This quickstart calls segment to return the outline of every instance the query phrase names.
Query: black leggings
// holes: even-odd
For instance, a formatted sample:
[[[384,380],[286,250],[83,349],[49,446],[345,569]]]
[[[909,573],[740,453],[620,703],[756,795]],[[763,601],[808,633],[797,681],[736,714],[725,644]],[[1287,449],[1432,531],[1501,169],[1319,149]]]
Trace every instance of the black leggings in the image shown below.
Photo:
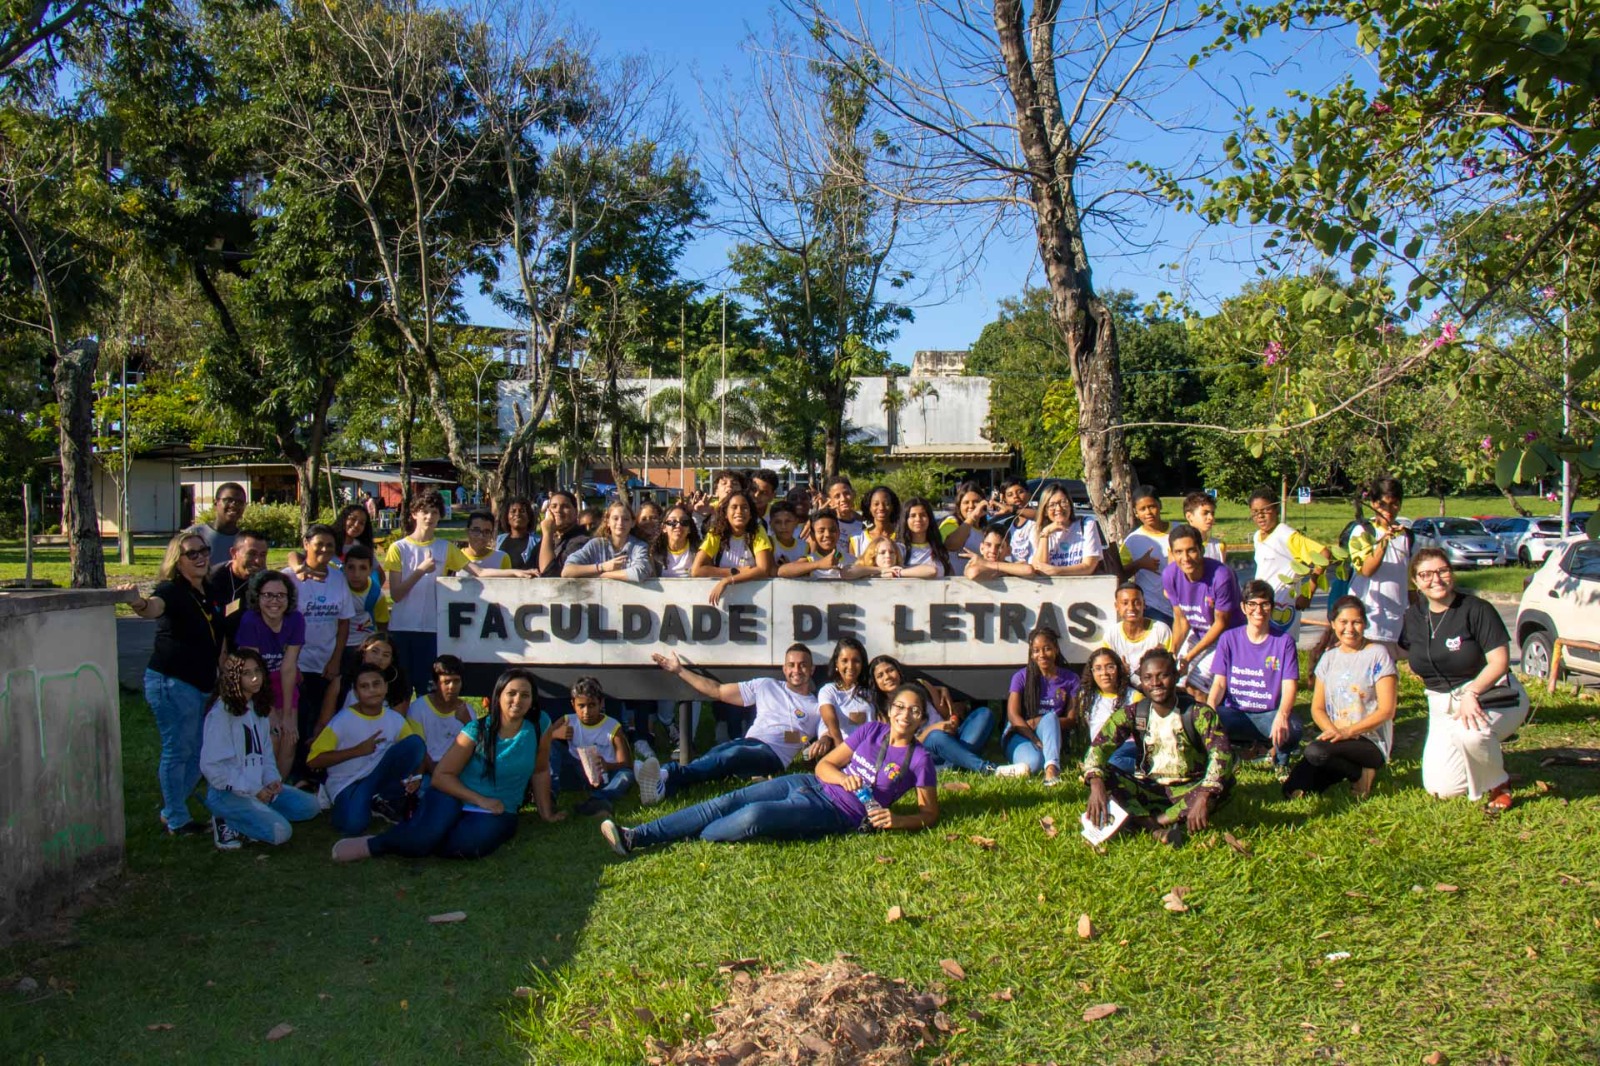
[[[1374,742],[1364,737],[1341,741],[1312,741],[1304,746],[1302,759],[1294,765],[1283,785],[1285,796],[1297,791],[1321,793],[1341,781],[1356,782],[1364,769],[1380,770],[1386,763],[1382,751]]]

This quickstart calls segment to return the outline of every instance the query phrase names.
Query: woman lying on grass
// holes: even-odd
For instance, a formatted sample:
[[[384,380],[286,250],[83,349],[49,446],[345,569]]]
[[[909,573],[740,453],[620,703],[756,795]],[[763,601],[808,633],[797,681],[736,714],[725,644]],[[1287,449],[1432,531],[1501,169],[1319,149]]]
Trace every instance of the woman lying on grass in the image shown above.
[[[889,704],[888,721],[863,724],[851,734],[849,743],[836,746],[817,765],[815,773],[778,777],[703,802],[632,829],[608,819],[601,824],[602,834],[617,854],[625,856],[638,848],[695,837],[708,841],[734,842],[762,837],[777,839],[806,839],[861,830],[919,830],[937,822],[936,772],[930,754],[915,740],[927,717],[927,694],[919,685],[905,684],[896,690]],[[894,814],[889,807],[915,785],[919,810],[914,814]]]

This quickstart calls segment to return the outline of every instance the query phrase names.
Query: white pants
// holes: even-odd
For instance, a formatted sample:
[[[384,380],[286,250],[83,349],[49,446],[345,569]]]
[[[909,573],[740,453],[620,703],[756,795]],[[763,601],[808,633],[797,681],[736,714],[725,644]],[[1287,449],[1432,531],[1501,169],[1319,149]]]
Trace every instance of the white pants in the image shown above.
[[[1527,691],[1513,678],[1510,683],[1521,697],[1517,705],[1496,709],[1483,709],[1490,726],[1486,731],[1465,728],[1453,714],[1457,699],[1456,693],[1427,692],[1429,726],[1422,758],[1422,782],[1425,790],[1436,797],[1449,798],[1465,794],[1473,801],[1507,781],[1508,775],[1504,768],[1501,742],[1525,721],[1530,706]]]

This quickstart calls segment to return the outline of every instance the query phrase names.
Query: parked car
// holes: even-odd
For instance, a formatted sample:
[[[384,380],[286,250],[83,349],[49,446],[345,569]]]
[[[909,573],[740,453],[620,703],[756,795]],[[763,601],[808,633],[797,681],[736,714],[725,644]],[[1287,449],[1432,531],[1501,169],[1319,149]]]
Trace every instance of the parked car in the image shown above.
[[[1434,547],[1444,551],[1454,567],[1494,566],[1502,563],[1506,558],[1499,541],[1479,522],[1470,518],[1438,517],[1417,519],[1412,522],[1413,551],[1425,547]]]
[[[1543,565],[1532,574],[1521,598],[1514,636],[1521,648],[1521,671],[1533,677],[1549,678],[1556,638],[1600,643],[1600,542],[1581,536],[1563,542],[1552,550]],[[1600,676],[1600,652],[1566,645],[1562,652],[1563,670]]]
[[[1484,520],[1483,525],[1500,543],[1507,561],[1515,561],[1525,566],[1532,566],[1543,562],[1553,548],[1562,538],[1560,517],[1502,517]],[[1575,533],[1582,528],[1574,514],[1574,526],[1568,533]]]
[[[1046,487],[1059,487],[1063,489],[1072,503],[1075,511],[1079,515],[1092,516],[1093,512],[1086,485],[1082,480],[1059,478],[1031,478],[1025,482],[1031,500],[1037,501]]]

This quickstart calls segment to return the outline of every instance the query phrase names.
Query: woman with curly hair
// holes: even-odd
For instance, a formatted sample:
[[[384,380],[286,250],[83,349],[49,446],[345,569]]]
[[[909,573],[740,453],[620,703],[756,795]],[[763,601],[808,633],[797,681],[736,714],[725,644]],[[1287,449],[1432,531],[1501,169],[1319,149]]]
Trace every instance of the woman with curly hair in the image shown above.
[[[272,728],[273,746],[280,775],[287,775],[293,764],[299,733],[296,713],[298,690],[298,659],[305,640],[305,619],[297,608],[295,584],[281,571],[263,570],[251,578],[245,596],[246,609],[241,619],[235,643],[238,650],[253,650],[259,653],[266,665],[272,702]]]
[[[710,592],[709,603],[715,607],[728,586],[769,577],[775,574],[773,544],[765,528],[758,522],[749,496],[743,490],[733,492],[720,501],[696,556],[692,571],[693,577],[712,577],[720,579]]]
[[[274,754],[269,721],[273,708],[268,685],[268,667],[262,655],[251,648],[229,653],[221,668],[217,697],[205,717],[199,767],[208,785],[204,803],[211,812],[213,839],[218,850],[236,851],[246,838],[279,846],[292,837],[291,823],[315,818],[320,808],[315,797],[297,789],[285,789]]]

